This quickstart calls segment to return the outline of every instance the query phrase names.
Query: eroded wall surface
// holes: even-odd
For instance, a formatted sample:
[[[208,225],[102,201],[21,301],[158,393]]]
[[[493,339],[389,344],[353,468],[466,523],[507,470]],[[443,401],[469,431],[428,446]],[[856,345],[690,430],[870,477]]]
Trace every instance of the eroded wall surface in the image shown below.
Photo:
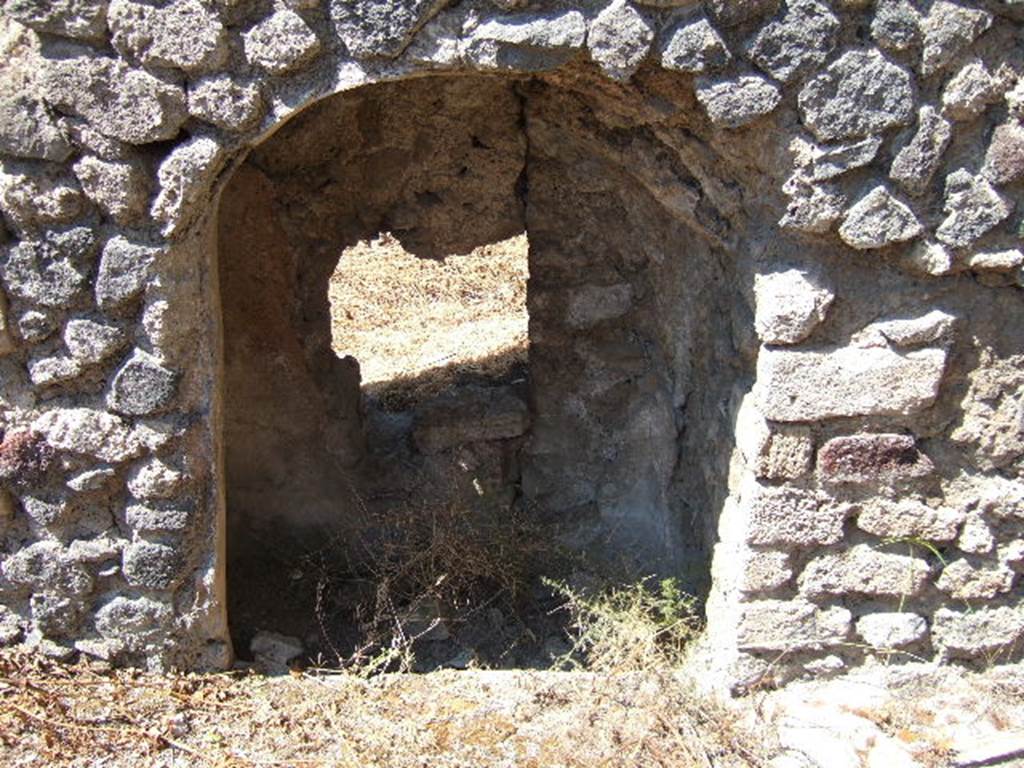
[[[641,434],[619,431],[610,440],[607,473],[580,472],[575,496],[611,521],[658,496],[716,547],[705,646],[722,679],[741,686],[771,675],[830,674],[901,650],[926,659],[994,663],[1019,657],[1024,642],[1022,436],[1021,224],[1024,159],[1021,10],[1016,2],[756,0],[646,3],[310,2],[7,0],[3,12],[36,32],[22,54],[32,58],[0,100],[0,205],[4,220],[0,273],[0,402],[2,406],[0,640],[34,644],[57,656],[80,652],[148,665],[224,665],[230,657],[223,594],[223,376],[217,222],[221,193],[250,149],[324,96],[383,81],[467,71],[529,80],[523,119],[536,176],[524,209],[539,267],[531,323],[545,314],[544,294],[562,292],[561,314],[544,327],[580,330],[549,347],[579,367],[577,386],[622,379],[646,393],[628,399]],[[599,386],[585,408],[550,415],[577,430],[588,451],[602,443],[602,402]],[[644,467],[614,464],[615,450],[646,439],[657,457]],[[538,338],[537,377],[561,381]],[[274,239],[271,223],[256,220],[245,237]],[[538,494],[559,493],[538,470],[530,480]],[[241,196],[263,194],[256,177]],[[538,436],[538,452],[561,437]]]

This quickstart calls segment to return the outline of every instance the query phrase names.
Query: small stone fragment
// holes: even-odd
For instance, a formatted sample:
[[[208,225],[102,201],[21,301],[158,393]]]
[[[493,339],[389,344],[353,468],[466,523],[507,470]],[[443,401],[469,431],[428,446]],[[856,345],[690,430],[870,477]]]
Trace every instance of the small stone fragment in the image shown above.
[[[921,14],[909,0],[878,0],[871,25],[872,36],[881,47],[899,51],[905,50],[919,43],[921,38]]]
[[[132,144],[143,144],[174,138],[187,118],[185,91],[180,87],[163,82],[144,71],[132,68],[119,60],[89,57],[50,60],[43,85],[48,101],[59,109],[84,117],[102,134]]]
[[[737,642],[741,650],[780,651],[791,652],[801,650],[812,650],[844,642],[849,633],[852,619],[850,612],[843,608],[821,609],[811,603],[798,600],[762,600],[741,605],[737,629]]]
[[[140,533],[178,532],[186,530],[192,521],[192,516],[189,510],[175,507],[165,508],[138,504],[128,505],[126,512],[126,521],[133,531]]]
[[[127,545],[123,551],[122,568],[125,579],[130,586],[156,590],[165,590],[173,588],[182,578],[183,559],[179,552],[168,545],[140,540]]]
[[[973,271],[1009,272],[1017,269],[1024,265],[1024,252],[1020,249],[1007,249],[999,251],[990,251],[975,253],[970,257],[969,266]]]
[[[144,288],[153,264],[161,252],[159,248],[133,243],[120,235],[109,240],[103,250],[95,286],[96,300],[102,310],[109,311],[119,309],[137,297]]]
[[[476,27],[466,44],[465,52],[468,62],[485,69],[506,69],[526,71],[542,71],[558,67],[573,58],[583,48],[587,34],[586,20],[578,10],[539,14],[521,14],[516,16],[490,18]]]
[[[828,503],[812,492],[784,486],[756,486],[745,501],[748,509],[747,544],[759,546],[772,546],[783,545],[804,547],[833,544],[842,539],[842,524],[847,512],[838,505]]]
[[[856,623],[856,631],[869,645],[878,650],[904,648],[924,639],[928,632],[926,620],[921,616],[913,613],[892,612],[894,613],[872,613],[858,619]]]
[[[86,201],[76,179],[61,166],[46,164],[32,164],[0,161],[0,209],[19,232],[32,232],[73,221],[86,210]]]
[[[145,213],[150,191],[150,179],[140,162],[110,161],[87,155],[74,164],[74,172],[87,196],[107,215],[123,225],[137,222]]]
[[[941,608],[934,614],[932,628],[932,639],[944,659],[986,656],[1017,647],[1024,637],[1024,609],[1017,607],[993,607],[981,606],[971,610],[962,612]]]
[[[755,275],[754,291],[756,302],[755,327],[759,337],[765,344],[795,344],[807,338],[819,324],[823,322],[834,298],[834,292],[808,278],[806,274],[796,269]]]
[[[819,473],[824,480],[835,483],[853,483],[888,482],[915,479],[929,475],[935,470],[932,462],[918,450],[915,439],[911,435],[893,434],[859,434],[833,438],[825,443],[818,452],[817,465]]]
[[[914,99],[910,73],[888,60],[877,51],[852,50],[847,52],[804,86],[799,95],[798,102],[803,121],[819,140],[830,141],[872,135],[908,123],[913,113]]]
[[[782,189],[789,199],[786,213],[779,222],[781,227],[809,233],[821,233],[828,232],[845,211],[848,201],[846,196],[835,184],[827,182],[813,182],[799,169],[787,180]]]
[[[111,468],[98,468],[79,473],[67,481],[66,485],[73,490],[79,492],[88,492],[109,489],[117,475],[116,471]]]
[[[84,408],[70,408],[50,411],[42,415],[33,422],[32,429],[43,435],[49,445],[56,449],[93,457],[105,462],[118,463],[139,456],[143,446],[127,425],[120,417],[101,411]]]
[[[755,389],[762,412],[770,420],[788,422],[811,422],[829,418],[868,415],[911,414],[927,408],[935,401],[945,368],[946,350],[929,348],[902,353],[885,348],[844,347],[829,351],[805,351],[779,347],[763,348],[758,357]]]
[[[228,131],[244,131],[254,126],[263,115],[265,107],[259,91],[255,85],[240,83],[228,75],[217,75],[202,79],[189,85],[188,106],[191,115]]]
[[[396,58],[409,44],[418,30],[435,14],[447,4],[447,0],[362,0],[330,0],[330,13],[338,35],[347,48],[350,55],[357,58],[381,57]]]
[[[966,169],[960,169],[946,176],[945,204],[943,209],[947,216],[936,232],[937,239],[953,248],[966,248],[1009,216],[1013,208],[1012,202],[1002,197],[984,177],[971,175]]]
[[[6,257],[0,256],[0,274],[10,295],[46,308],[64,308],[78,300],[87,285],[96,249],[96,240],[92,231],[84,226],[59,232],[47,232],[41,240],[24,240],[7,250]]]
[[[932,5],[921,25],[923,36],[923,48],[921,70],[924,75],[928,76],[948,65],[991,25],[992,15],[986,11],[967,7],[947,0],[937,0]]]
[[[872,136],[858,141],[820,146],[798,139],[791,143],[791,147],[797,155],[797,163],[804,168],[811,181],[817,182],[830,180],[857,168],[863,167],[873,161],[883,143],[881,137]]]
[[[56,356],[39,359],[30,360],[27,366],[30,380],[35,387],[45,387],[66,382],[76,378],[82,373],[82,364],[78,361],[62,356]]]
[[[860,529],[884,539],[899,539],[914,538],[931,542],[946,542],[954,540],[957,536],[958,527],[963,520],[963,514],[946,507],[933,508],[916,500],[908,498],[892,502],[880,498],[863,504],[857,517],[857,524]]]
[[[824,63],[829,53],[834,49],[840,24],[827,5],[816,0],[787,0],[784,13],[781,18],[766,25],[752,41],[748,47],[748,53],[752,61],[761,69],[777,80],[787,82],[800,72]]]
[[[1003,78],[992,74],[981,59],[973,59],[964,65],[947,83],[942,95],[943,113],[955,120],[971,120],[981,114],[989,105],[998,102],[1008,84]]]
[[[210,137],[198,136],[175,148],[161,164],[158,171],[159,191],[152,207],[152,216],[163,225],[163,235],[170,236],[178,233],[190,224],[207,200],[206,195],[226,160],[225,151],[217,141]]]
[[[884,320],[872,324],[863,331],[864,336],[870,338],[876,334],[884,340],[898,347],[911,347],[928,344],[948,338],[956,320],[954,316],[939,310],[934,310],[922,316],[915,318]]]
[[[112,410],[126,415],[139,416],[152,414],[164,409],[174,396],[178,377],[174,372],[160,365],[154,357],[140,350],[135,350],[132,356],[119,370],[113,380],[106,402]]]
[[[625,0],[615,0],[602,9],[592,23],[587,38],[587,42],[592,58],[608,76],[618,80],[628,80],[636,71],[649,52],[655,33],[654,26],[645,16]]]
[[[921,194],[926,190],[952,138],[952,128],[950,123],[931,106],[924,106],[919,110],[917,130],[908,144],[901,149],[894,159],[888,176],[913,194]]]
[[[931,570],[926,560],[917,556],[883,552],[865,544],[858,544],[843,552],[825,554],[815,558],[807,565],[798,580],[801,592],[809,596],[854,594],[879,596],[908,597],[919,594],[927,582]]]
[[[23,340],[31,344],[39,343],[53,334],[59,326],[59,321],[48,313],[31,310],[18,317],[18,329]]]
[[[71,154],[72,148],[67,138],[41,101],[23,94],[0,97],[0,153],[22,158],[62,162]]]
[[[946,564],[936,584],[937,588],[960,600],[988,600],[1011,590],[1015,577],[1014,572],[1007,566],[1003,564],[976,565],[966,558],[959,558]]]
[[[985,520],[983,515],[975,511],[968,514],[957,540],[957,547],[962,551],[974,554],[986,554],[992,552],[996,546],[995,538],[992,530]]]
[[[755,464],[755,473],[757,477],[772,480],[792,480],[801,477],[810,471],[813,458],[813,441],[809,429],[803,427],[779,426],[771,431]]]
[[[697,80],[697,98],[706,111],[713,125],[729,128],[737,128],[748,124],[772,112],[782,100],[779,88],[760,75],[750,74],[731,79],[710,80],[702,77]]]
[[[4,14],[18,22],[35,30],[61,36],[86,40],[98,40],[104,36],[106,29],[106,16],[108,0],[7,0],[3,7]]]
[[[301,16],[290,10],[279,10],[244,34],[244,46],[246,58],[252,63],[258,65],[273,75],[285,75],[303,67],[319,54],[321,47],[320,41]]]
[[[67,323],[64,333],[65,345],[73,358],[84,364],[93,364],[101,362],[118,350],[126,341],[126,333],[118,327],[83,319],[73,319]]]
[[[1014,121],[1007,121],[996,127],[986,152],[982,174],[995,185],[1006,185],[1024,177],[1024,125]]]
[[[133,497],[144,500],[173,498],[187,482],[183,473],[167,464],[162,459],[153,458],[132,471],[128,479],[128,488]]]
[[[793,572],[789,562],[789,555],[783,552],[765,551],[748,551],[744,560],[739,586],[740,590],[747,593],[764,592],[773,590],[783,586],[791,579]]]
[[[906,270],[919,274],[937,276],[950,274],[953,270],[955,265],[953,254],[941,244],[929,241],[916,243],[900,257],[900,263]]]
[[[659,49],[663,68],[698,74],[719,70],[731,61],[732,57],[723,39],[704,17],[693,19],[685,19],[669,30]]]
[[[839,235],[848,245],[859,250],[878,249],[916,238],[923,232],[923,227],[912,210],[906,205],[892,195],[884,186],[879,185],[854,204],[849,210],[839,229]]]
[[[112,43],[115,49],[124,56],[139,60],[144,66],[176,68],[192,73],[215,69],[224,63],[228,55],[226,31],[218,16],[198,0],[174,0],[165,6],[157,7],[132,0],[112,0],[108,12],[108,23],[112,33]]]

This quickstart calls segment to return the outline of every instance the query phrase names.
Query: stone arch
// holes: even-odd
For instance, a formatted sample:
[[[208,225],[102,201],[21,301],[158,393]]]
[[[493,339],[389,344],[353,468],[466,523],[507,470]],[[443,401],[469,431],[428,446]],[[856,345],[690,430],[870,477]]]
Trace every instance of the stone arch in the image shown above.
[[[709,3],[687,9],[618,0],[600,8],[508,12],[484,2],[402,4],[385,20],[376,1],[305,3],[298,10],[181,0],[159,7],[126,2],[18,6],[14,17],[40,32],[46,71],[37,91],[5,102],[3,191],[4,384],[4,620],[11,638],[138,663],[227,664],[230,654],[223,614],[223,491],[215,226],[217,198],[243,154],[319,98],[369,83],[466,70],[537,75],[595,101],[572,119],[597,121],[603,129],[587,150],[616,159],[673,218],[735,260],[740,296],[728,352],[756,366],[752,394],[714,403],[737,438],[717,537],[708,645],[729,681],[839,670],[896,647],[942,659],[1011,658],[1024,631],[1019,595],[1020,541],[1019,331],[1004,319],[1020,315],[1020,12],[1006,3],[933,2],[924,10],[818,1]],[[892,538],[925,540],[947,552],[941,563],[924,552],[888,552],[880,543]],[[638,92],[636,111],[615,109],[615,92]],[[962,600],[987,603],[965,613]]]

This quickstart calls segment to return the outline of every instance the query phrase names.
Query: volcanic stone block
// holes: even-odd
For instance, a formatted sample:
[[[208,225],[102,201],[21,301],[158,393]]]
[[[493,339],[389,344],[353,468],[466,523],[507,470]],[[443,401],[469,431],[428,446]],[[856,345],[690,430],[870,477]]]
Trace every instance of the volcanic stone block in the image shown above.
[[[937,239],[953,248],[966,248],[1009,216],[1013,209],[1013,201],[1000,195],[984,177],[973,175],[965,169],[960,169],[946,176],[944,211],[948,216],[940,225],[936,232]]]
[[[979,9],[970,8],[947,0],[939,0],[932,5],[922,24],[923,44],[921,72],[928,76],[951,63],[978,37],[991,26],[992,16],[989,12]]]
[[[1008,121],[996,127],[986,152],[983,170],[983,174],[996,185],[1008,184],[1024,176],[1024,126],[1014,121]]]
[[[315,33],[297,13],[287,9],[278,11],[248,31],[244,36],[245,55],[248,60],[275,75],[283,75],[291,73],[307,64],[318,55],[321,49],[321,44]]]
[[[72,148],[67,138],[45,107],[42,101],[23,94],[17,94],[0,98],[0,152],[17,157],[61,162],[71,154]]]
[[[760,75],[749,74],[731,78],[711,80],[703,77],[697,80],[697,98],[706,111],[713,125],[729,128],[737,128],[748,124],[772,112],[781,101],[781,94],[778,87]]]
[[[1018,646],[1024,638],[1024,607],[994,607],[980,606],[968,611],[956,611],[946,608],[939,609],[934,615],[932,625],[932,639],[943,658],[973,658],[1007,652]]]
[[[35,164],[8,161],[0,163],[0,207],[17,230],[21,232],[30,232],[72,222],[87,210],[87,201],[75,177],[62,166],[50,164]]]
[[[754,290],[756,302],[755,325],[758,335],[765,344],[795,344],[807,338],[824,319],[835,294],[826,287],[820,285],[798,270],[788,270],[780,272],[755,275]]]
[[[913,436],[898,434],[860,434],[834,438],[825,443],[818,452],[817,465],[820,476],[829,482],[846,483],[861,483],[906,480],[926,476],[934,470],[932,462],[918,450]]]
[[[926,190],[952,138],[952,125],[933,106],[926,105],[921,107],[918,113],[917,129],[908,143],[898,153],[890,166],[889,176],[912,194],[920,194]]]
[[[163,235],[168,236],[181,232],[201,211],[201,206],[218,174],[226,161],[226,154],[222,146],[215,140],[204,136],[198,136],[174,149],[161,164],[158,171],[159,191],[152,205],[152,216],[163,225]]]
[[[801,592],[809,596],[856,594],[878,596],[909,597],[920,594],[930,574],[930,568],[926,560],[914,555],[906,555],[880,551],[867,544],[860,544],[842,552],[829,553],[815,558],[805,568],[798,580]]]
[[[128,241],[125,237],[117,236],[108,241],[103,250],[95,284],[96,302],[105,311],[116,310],[123,307],[137,297],[145,286],[152,266],[162,249]]]
[[[3,7],[4,13],[18,22],[38,31],[79,39],[93,40],[102,38],[106,30],[106,16],[108,0],[7,0]]]
[[[48,540],[34,543],[19,550],[5,559],[0,567],[4,576],[13,584],[31,588],[38,591],[46,590],[53,593],[71,595],[85,595],[93,590],[93,579],[81,565],[66,558],[64,546],[55,541]]]
[[[380,57],[392,58],[398,56],[410,42],[417,31],[436,13],[448,4],[448,0],[345,0],[330,0],[330,13],[338,35],[352,56],[357,58]]]
[[[135,350],[132,356],[115,375],[107,400],[111,409],[122,414],[137,416],[153,414],[166,408],[174,396],[178,377],[176,373],[162,366],[155,358],[140,350]]]
[[[178,550],[168,545],[141,540],[134,542],[126,547],[123,554],[122,567],[125,578],[129,585],[146,589],[161,590],[171,589],[179,582],[183,575],[182,571],[184,560]]]
[[[43,480],[54,465],[56,458],[54,448],[46,442],[45,436],[33,430],[16,430],[5,434],[0,444],[0,481],[14,487],[26,487],[31,486]]]
[[[923,233],[923,227],[914,213],[907,205],[896,198],[882,185],[874,188],[851,207],[839,229],[839,236],[850,246],[860,250],[877,249],[913,239]]]
[[[973,558],[958,558],[945,565],[936,585],[941,590],[960,600],[988,600],[1011,590],[1015,579],[1015,574],[1006,564],[978,561]]]
[[[805,601],[763,600],[741,605],[737,631],[737,642],[740,650],[765,651],[785,651],[814,650],[844,642],[850,631],[851,616],[848,610],[838,607],[823,609]]]
[[[258,88],[254,85],[240,82],[227,75],[217,75],[202,79],[190,85],[188,95],[188,107],[191,115],[226,130],[233,131],[241,131],[252,127],[263,116],[265,106]]]
[[[514,69],[524,71],[542,71],[559,66],[574,57],[584,45],[587,33],[586,21],[579,10],[541,14],[523,14],[511,17],[497,17],[486,20],[475,29],[465,48],[467,60],[480,67],[490,69]]]
[[[810,491],[788,487],[756,486],[743,501],[748,508],[746,535],[748,544],[763,546],[784,546],[803,547],[832,544],[842,540],[842,524],[847,512],[841,505],[829,503],[821,496]]]
[[[33,423],[32,428],[42,434],[53,448],[93,457],[103,461],[118,463],[138,456],[144,448],[139,439],[122,419],[112,414],[87,408],[67,408],[46,412]]]
[[[731,61],[732,57],[724,40],[704,17],[689,19],[685,19],[670,29],[660,47],[660,55],[662,66],[668,69],[698,74],[721,69]]]
[[[816,65],[822,64],[835,46],[840,25],[838,19],[825,4],[816,0],[788,0],[782,17],[767,24],[749,44],[748,53],[752,61],[761,69],[777,80],[787,83],[798,73]]]
[[[945,368],[946,350],[930,348],[903,353],[883,348],[861,348],[847,347],[826,351],[805,351],[782,348],[764,348],[758,356],[756,391],[761,410],[769,420],[788,422],[808,422],[837,417],[915,413],[928,407],[935,401]]]
[[[587,42],[592,58],[610,77],[620,80],[627,80],[633,75],[649,52],[655,33],[654,25],[646,16],[624,0],[615,0],[602,9],[590,26]]]
[[[872,613],[858,619],[856,623],[856,631],[868,644],[877,649],[882,650],[906,647],[920,641],[926,637],[928,632],[927,621],[921,616],[913,613],[893,612],[891,613]]]
[[[74,164],[74,172],[86,195],[106,214],[119,223],[131,223],[137,221],[145,213],[151,187],[149,175],[139,161],[105,160],[87,155]]]
[[[867,532],[885,539],[904,538],[915,538],[931,542],[948,542],[956,538],[959,525],[964,521],[964,512],[950,507],[934,508],[914,499],[902,499],[895,501],[875,499],[862,504],[857,519],[857,526]]]
[[[174,0],[161,8],[131,0],[112,0],[108,14],[108,23],[112,33],[112,45],[121,53],[138,60],[145,66],[177,68],[192,73],[212,70],[222,65],[228,56],[226,31],[216,14],[198,0]]]
[[[789,556],[786,552],[764,551],[752,551],[747,552],[743,561],[742,572],[739,582],[739,587],[741,591],[749,593],[771,591],[787,584],[792,577],[793,571],[789,561]]]

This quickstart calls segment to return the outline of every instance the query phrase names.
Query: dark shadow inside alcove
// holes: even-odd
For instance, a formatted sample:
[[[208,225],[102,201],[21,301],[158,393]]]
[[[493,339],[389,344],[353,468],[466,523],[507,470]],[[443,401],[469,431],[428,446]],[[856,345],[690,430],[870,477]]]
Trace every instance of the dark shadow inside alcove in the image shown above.
[[[322,100],[291,121],[251,154],[224,190],[220,209],[218,251],[224,337],[224,405],[229,609],[236,649],[243,657],[255,631],[270,630],[300,637],[311,655],[338,656],[339,645],[356,642],[367,605],[406,596],[401,582],[421,559],[423,541],[405,528],[443,534],[450,567],[428,572],[458,601],[472,598],[446,589],[461,570],[494,581],[493,590],[508,599],[511,582],[528,587],[513,606],[482,599],[473,620],[425,633],[437,656],[491,653],[484,663],[511,666],[534,663],[559,627],[526,628],[536,647],[512,649],[524,599],[542,617],[549,606],[533,582],[501,579],[502,547],[528,572],[579,581],[603,574],[676,575],[690,592],[706,593],[717,512],[726,494],[726,467],[732,446],[727,404],[741,372],[727,319],[735,302],[725,248],[673,209],[699,183],[682,168],[632,161],[665,155],[651,131],[622,124],[607,103],[631,98],[524,79],[469,76],[425,78],[367,87]],[[419,259],[440,259],[526,235],[528,242],[529,360],[452,373],[440,389],[418,387],[415,375],[396,383],[397,399],[361,390],[359,363],[332,348],[331,278],[358,244],[386,238]],[[418,599],[393,611],[414,626],[437,624],[444,611],[435,601]],[[334,296],[335,323],[345,298]],[[381,595],[382,578],[393,593]]]

